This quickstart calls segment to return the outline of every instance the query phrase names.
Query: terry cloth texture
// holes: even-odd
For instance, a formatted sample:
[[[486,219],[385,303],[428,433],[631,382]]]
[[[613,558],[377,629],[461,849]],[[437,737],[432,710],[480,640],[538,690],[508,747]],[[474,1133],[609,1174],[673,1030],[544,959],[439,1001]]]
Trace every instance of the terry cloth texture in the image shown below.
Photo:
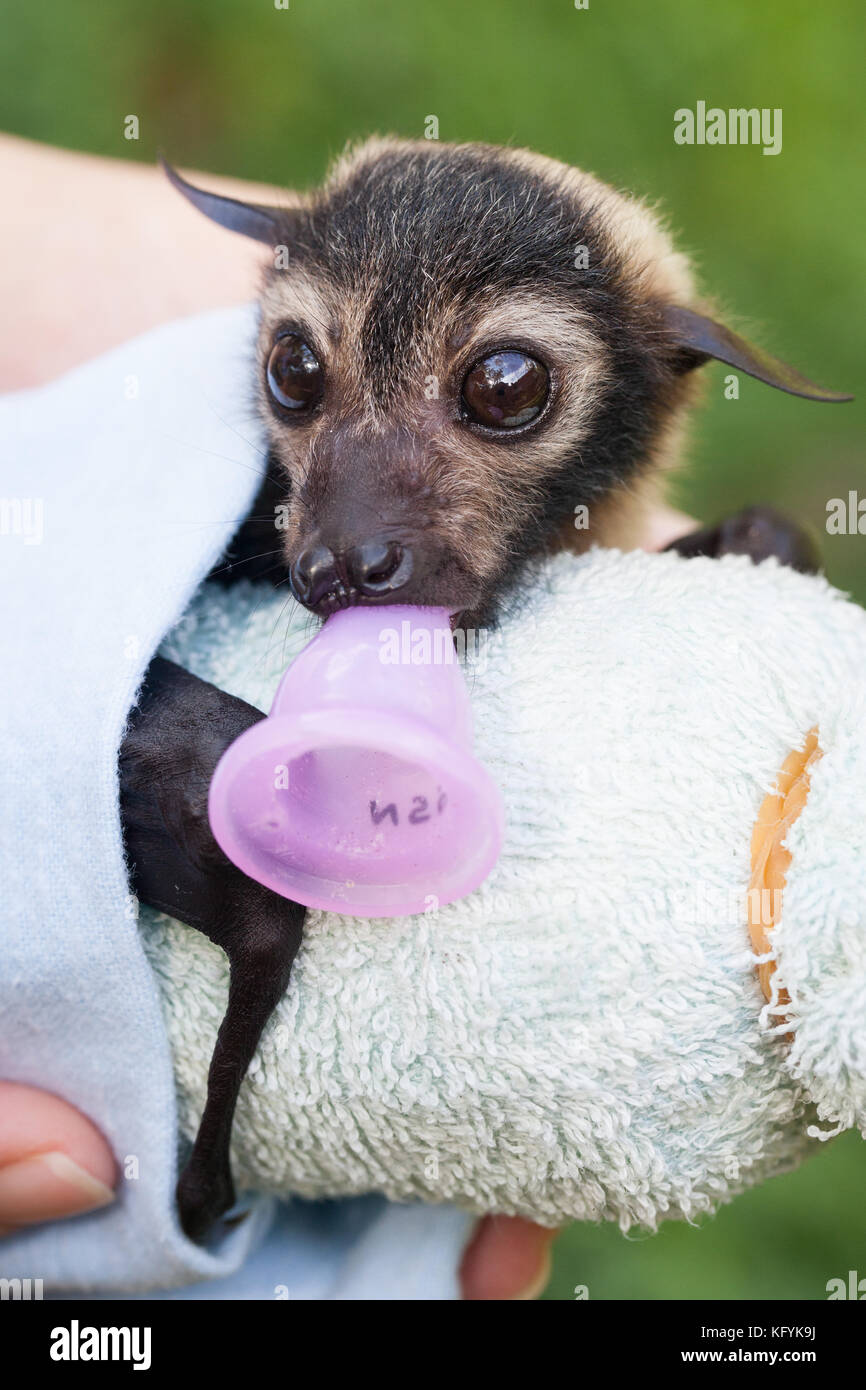
[[[289,989],[268,1027],[240,1098],[232,1155],[236,1175],[249,1190],[317,1196],[371,1192],[523,1215],[546,1223],[604,1218],[653,1227],[664,1217],[692,1218],[797,1162],[814,1146],[815,1111],[840,1125],[866,1124],[866,862],[863,809],[866,804],[866,615],[821,580],[769,564],[595,551],[582,559],[562,555],[541,571],[524,607],[479,649],[467,672],[475,702],[476,750],[504,792],[508,825],[502,859],[480,891],[435,913],[374,921],[311,911]],[[242,585],[227,593],[206,585],[163,651],[264,710],[287,663],[313,631],[309,617],[285,596]],[[793,1019],[783,1029],[765,1007],[746,928],[751,836],[759,808],[786,758],[817,723],[824,755],[792,838],[793,860],[785,896],[779,973],[793,997]],[[182,1130],[192,1136],[202,1105],[207,1067],[226,997],[227,971],[221,951],[184,926],[147,913],[143,939],[161,986],[178,1081]]]
[[[3,498],[0,570],[4,607],[0,633],[0,815],[0,1077],[55,1091],[90,1115],[105,1133],[126,1172],[117,1205],[90,1216],[26,1231],[0,1242],[0,1274],[43,1278],[47,1294],[59,1290],[168,1288],[223,1277],[237,1270],[270,1221],[272,1203],[257,1202],[252,1216],[207,1251],[188,1242],[177,1225],[173,1199],[178,1141],[172,1069],[158,992],[141,945],[121,851],[116,762],[122,731],[145,668],[252,503],[264,460],[249,408],[255,315],[251,306],[181,322],[150,333],[45,387],[0,399],[0,470]],[[415,1264],[419,1217],[409,1209],[396,1212],[348,1210],[346,1229],[328,1208],[319,1241],[309,1241],[308,1286],[327,1291],[352,1286],[356,1296],[399,1296],[401,1267],[415,1289],[425,1281]],[[428,1236],[449,1259],[428,1258],[428,1297],[456,1297],[454,1270],[466,1223],[451,1212],[429,1211]],[[384,1221],[390,1236],[392,1278],[365,1284],[365,1256]],[[312,1228],[308,1210],[299,1218],[302,1244]],[[378,1279],[383,1261],[369,1260],[370,1273]]]

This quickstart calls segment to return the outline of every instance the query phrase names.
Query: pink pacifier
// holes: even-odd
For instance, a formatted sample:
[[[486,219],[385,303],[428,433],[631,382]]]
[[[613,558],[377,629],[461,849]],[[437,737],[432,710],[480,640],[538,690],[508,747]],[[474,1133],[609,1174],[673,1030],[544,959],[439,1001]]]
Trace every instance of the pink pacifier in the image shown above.
[[[226,750],[213,775],[209,795],[210,826],[223,851],[244,873],[282,895],[304,905],[363,917],[394,916],[429,911],[470,893],[488,876],[500,853],[504,820],[501,796],[489,775],[473,756],[469,699],[456,656],[447,610],[403,606],[344,609],[333,616],[282,676],[269,716],[247,730]]]

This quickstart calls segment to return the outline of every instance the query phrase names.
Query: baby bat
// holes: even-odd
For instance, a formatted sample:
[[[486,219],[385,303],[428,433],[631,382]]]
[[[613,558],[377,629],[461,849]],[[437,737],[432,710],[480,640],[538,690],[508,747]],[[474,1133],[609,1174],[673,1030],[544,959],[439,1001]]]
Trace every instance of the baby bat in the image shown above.
[[[652,210],[581,171],[528,152],[484,145],[375,139],[348,150],[320,189],[266,207],[203,191],[164,164],[172,184],[210,219],[269,247],[261,288],[258,339],[251,371],[269,450],[261,491],[214,577],[289,583],[297,600],[321,618],[352,604],[410,603],[446,607],[466,626],[489,626],[532,573],[533,562],[556,548],[639,544],[645,518],[677,457],[700,366],[712,359],[784,391],[816,401],[844,401],[719,323],[697,294],[689,264]],[[229,1002],[211,1065],[206,1108],[193,1151],[177,1185],[181,1223],[198,1240],[234,1200],[228,1148],[237,1094],[265,1023],[285,988],[301,938],[304,910],[247,879],[221,854],[209,831],[206,808],[209,778],[223,749],[261,713],[159,658],[152,663],[121,751],[121,813],[133,887],[142,900],[183,919],[225,948],[231,966]],[[768,508],[754,508],[674,544],[685,554],[744,553],[811,569],[818,563],[807,535]]]

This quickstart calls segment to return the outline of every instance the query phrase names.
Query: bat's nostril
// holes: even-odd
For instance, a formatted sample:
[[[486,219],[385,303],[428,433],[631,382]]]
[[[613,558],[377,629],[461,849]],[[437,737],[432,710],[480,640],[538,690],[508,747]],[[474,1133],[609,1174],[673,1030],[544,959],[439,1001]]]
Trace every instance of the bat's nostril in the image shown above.
[[[315,544],[302,551],[290,568],[289,578],[291,590],[298,601],[308,607],[313,607],[338,586],[339,580],[336,558],[329,548],[320,544]]]
[[[346,557],[346,566],[350,583],[362,594],[369,597],[398,590],[408,582],[412,572],[412,558],[410,549],[396,542],[373,540],[358,545],[349,551]]]

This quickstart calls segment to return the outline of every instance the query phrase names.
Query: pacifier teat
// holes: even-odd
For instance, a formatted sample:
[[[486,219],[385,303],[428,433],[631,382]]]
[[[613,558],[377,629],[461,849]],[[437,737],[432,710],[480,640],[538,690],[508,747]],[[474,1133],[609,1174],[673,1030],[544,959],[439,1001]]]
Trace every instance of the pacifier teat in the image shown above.
[[[226,750],[213,775],[209,799],[210,826],[223,851],[243,872],[284,896],[305,905],[363,917],[394,916],[433,910],[473,891],[488,875],[500,853],[504,822],[501,796],[489,775],[473,756],[469,698],[456,655],[447,610],[402,606],[353,607],[334,614],[284,674],[268,717],[251,727]]]

